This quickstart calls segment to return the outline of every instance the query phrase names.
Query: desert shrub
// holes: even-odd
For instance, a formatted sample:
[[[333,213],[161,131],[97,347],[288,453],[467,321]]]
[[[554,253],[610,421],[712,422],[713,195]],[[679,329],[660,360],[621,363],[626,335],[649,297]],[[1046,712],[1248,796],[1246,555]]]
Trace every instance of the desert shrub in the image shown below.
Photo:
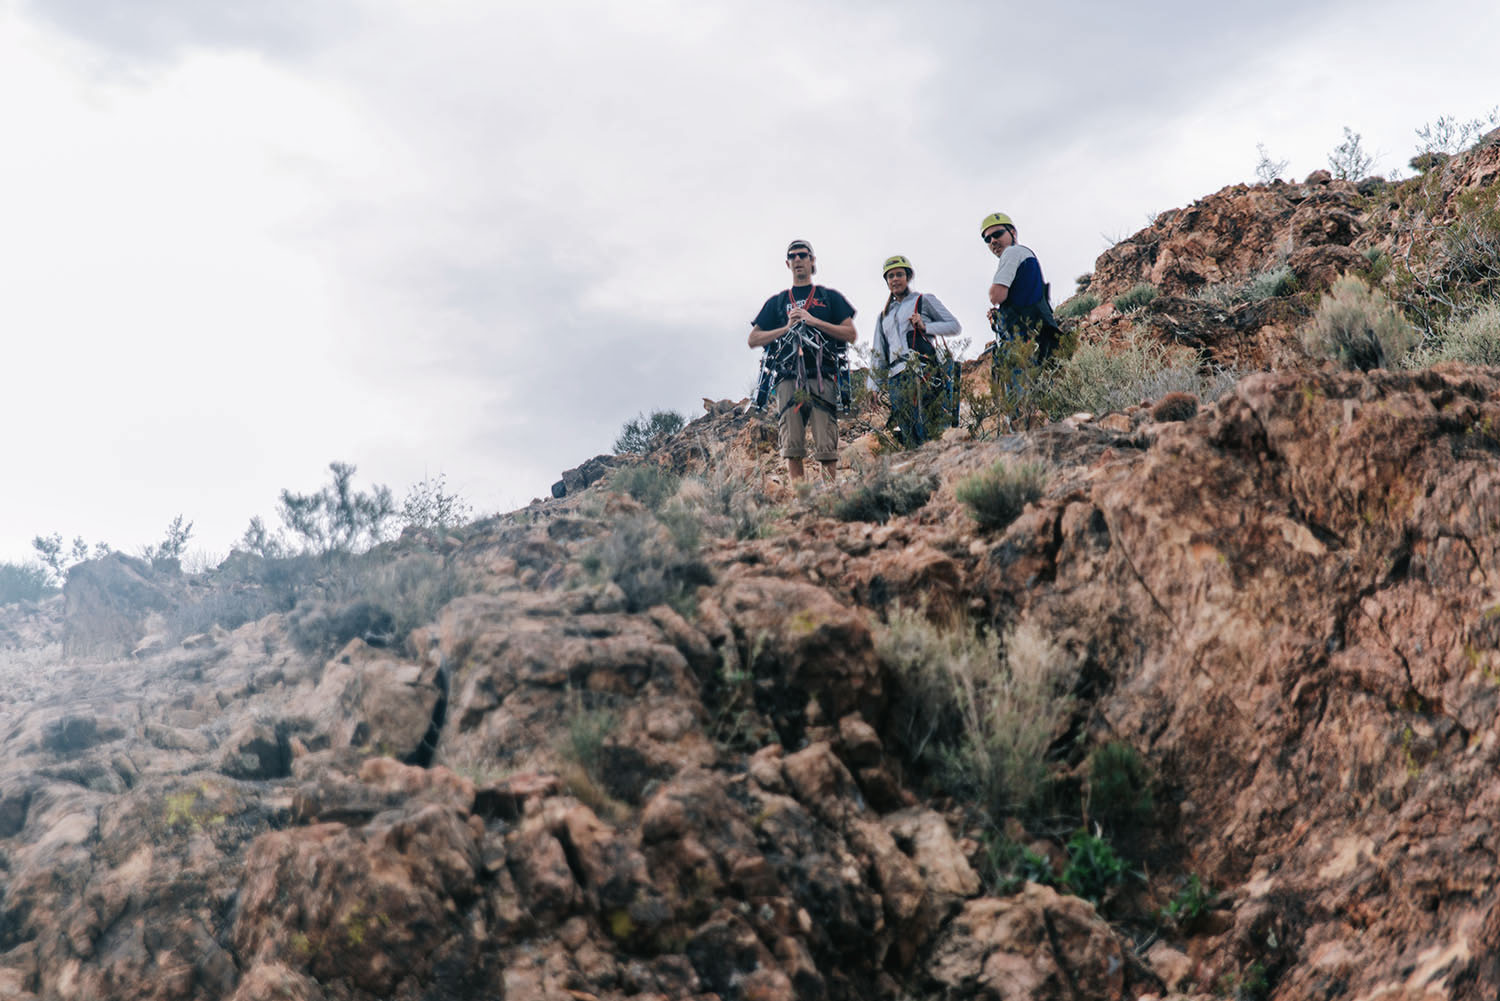
[[[377,645],[398,642],[418,627],[435,621],[443,606],[469,589],[454,563],[434,552],[380,548],[361,554],[297,554],[266,559],[242,552],[225,563],[238,563],[231,579],[217,579],[201,599],[174,608],[167,616],[170,633],[178,637],[205,631],[215,625],[229,630],[274,612],[288,613],[294,640],[305,652],[330,652],[356,636]]]
[[[1284,264],[1258,273],[1245,286],[1245,298],[1251,302],[1257,302],[1274,297],[1284,297],[1292,294],[1297,290],[1298,284],[1296,277],[1291,268]]]
[[[389,611],[375,602],[361,599],[346,604],[311,602],[298,606],[289,617],[289,633],[295,645],[305,653],[331,654],[357,637],[373,647],[391,646],[397,635],[393,617]]]
[[[620,493],[626,493],[651,510],[658,510],[679,490],[680,478],[664,468],[650,462],[646,462],[624,467],[615,472],[610,481],[610,489]]]
[[[51,585],[51,575],[48,568],[39,563],[25,563],[3,562],[0,566],[0,605],[39,600],[56,591]]]
[[[1100,301],[1096,295],[1088,292],[1081,292],[1066,301],[1057,308],[1055,315],[1060,319],[1068,319],[1085,316],[1100,305]]]
[[[251,585],[212,587],[208,593],[194,601],[175,606],[164,614],[167,631],[174,641],[196,634],[206,632],[216,625],[227,630],[232,630],[244,624],[288,608],[277,596],[265,588]]]
[[[1070,691],[1076,671],[1066,655],[1033,625],[1021,624],[1001,637],[964,627],[937,627],[921,613],[897,607],[876,631],[876,651],[895,681],[893,740],[950,795],[972,798],[991,818],[1028,809],[1040,801],[1047,783],[1047,752],[1057,727],[1071,709]]]
[[[48,586],[60,587],[65,580],[70,567],[86,560],[102,558],[112,552],[111,547],[103,543],[96,543],[91,550],[81,536],[76,536],[69,545],[65,547],[61,533],[54,533],[49,536],[38,535],[33,538],[31,544],[36,553],[40,565],[46,569]]]
[[[281,491],[278,511],[283,522],[300,540],[302,550],[318,553],[353,553],[363,551],[383,540],[395,515],[394,503],[388,486],[376,485],[368,493],[353,489],[352,480],[357,467],[348,463],[331,462],[332,483],[313,493],[297,494],[285,489]],[[264,529],[261,525],[261,544],[266,546]],[[250,541],[251,530],[247,530],[247,545]],[[252,531],[260,520],[253,519]]]
[[[1162,910],[1162,919],[1180,928],[1188,928],[1211,909],[1218,896],[1209,885],[1204,883],[1198,875],[1190,874],[1183,882],[1183,886],[1170,902]]]
[[[1328,155],[1329,168],[1335,178],[1347,180],[1358,180],[1368,176],[1373,164],[1373,157],[1365,151],[1362,145],[1362,136],[1346,126],[1343,129],[1344,140]]]
[[[1203,402],[1212,402],[1232,388],[1238,374],[1231,370],[1201,366],[1199,357],[1189,349],[1164,345],[1137,330],[1131,330],[1122,344],[1114,345],[1096,337],[1079,343],[1075,351],[1049,374],[1041,398],[1046,411],[1055,416],[1081,411],[1098,414],[1121,410],[1146,400],[1158,399],[1171,392],[1189,392]]]
[[[1071,892],[1098,905],[1104,903],[1112,891],[1123,884],[1129,871],[1125,863],[1103,837],[1080,829],[1071,838],[1066,847],[1068,862],[1061,876],[1063,885]]]
[[[1413,353],[1409,360],[1413,367],[1426,367],[1442,361],[1456,361],[1477,365],[1500,366],[1500,300],[1490,300],[1467,317],[1446,323],[1441,327],[1436,338]]]
[[[412,486],[403,500],[400,515],[403,527],[412,527],[441,532],[447,532],[459,527],[472,518],[472,508],[460,495],[447,492],[445,474],[440,473],[435,477],[425,478]]]
[[[564,724],[553,740],[554,750],[563,763],[562,776],[569,791],[601,816],[619,823],[624,812],[623,806],[607,792],[606,774],[611,750],[610,740],[618,729],[620,720],[617,712],[602,700],[608,697],[602,693],[569,689]]]
[[[1123,313],[1133,312],[1143,308],[1157,296],[1158,292],[1155,286],[1148,283],[1139,283],[1127,291],[1115,297],[1112,301],[1115,308]]]
[[[625,422],[613,448],[616,454],[629,454],[646,455],[660,447],[669,437],[682,429],[686,423],[685,417],[678,412],[657,410],[648,416],[643,413]]]
[[[1408,164],[1410,168],[1419,173],[1425,173],[1431,170],[1444,165],[1450,158],[1450,154],[1436,151],[1429,151],[1418,154],[1411,158]]]
[[[1189,420],[1197,414],[1199,405],[1196,397],[1189,393],[1171,392],[1163,396],[1151,409],[1152,420],[1158,423],[1176,422]]]
[[[870,521],[884,524],[892,516],[903,516],[924,506],[937,486],[937,478],[933,475],[907,471],[894,471],[882,463],[873,473],[866,476],[853,486],[844,485],[827,500],[825,507],[830,515],[842,521]]]
[[[1137,751],[1128,744],[1115,740],[1096,749],[1089,756],[1087,767],[1087,815],[1112,833],[1129,833],[1149,827],[1154,817],[1155,808],[1152,773]]]
[[[607,742],[618,727],[618,713],[604,705],[588,705],[582,692],[575,689],[570,691],[570,704],[565,727],[561,734],[558,749],[564,758],[581,766],[597,781],[601,779]]]
[[[1452,221],[1439,225],[1431,221],[1432,216],[1443,209],[1440,183],[1423,179],[1411,199],[1413,250],[1391,264],[1395,276],[1386,283],[1401,306],[1430,339],[1438,334],[1444,324],[1473,313],[1488,301],[1500,297],[1500,190],[1493,186],[1462,190],[1452,199],[1451,207],[1457,210]]]
[[[1500,105],[1491,109],[1485,119],[1476,118],[1465,120],[1445,115],[1415,130],[1416,136],[1420,141],[1418,157],[1413,158],[1412,168],[1425,171],[1436,163],[1420,168],[1416,162],[1426,157],[1438,158],[1437,163],[1445,161],[1452,155],[1465,151],[1477,143],[1489,129],[1500,123]]]
[[[989,893],[996,895],[1008,895],[1018,891],[1027,882],[1056,887],[1059,883],[1050,858],[1007,838],[998,829],[991,827],[982,833],[979,873]]]
[[[613,582],[623,591],[627,611],[641,611],[665,602],[683,611],[691,608],[691,597],[697,586],[712,582],[708,567],[698,558],[681,521],[676,533],[653,514],[642,513],[625,517],[615,522],[609,532],[592,543],[581,556],[580,565],[596,583]]]
[[[960,423],[974,439],[983,439],[992,435],[998,428],[998,417],[1001,410],[1001,402],[996,396],[993,385],[972,380],[965,381],[961,380],[959,388],[960,402]]]
[[[998,530],[1005,528],[1021,514],[1027,504],[1040,498],[1049,469],[1043,462],[1009,462],[1001,460],[988,469],[974,474],[961,481],[955,489],[955,497],[967,507],[983,530]]]
[[[781,510],[769,503],[757,484],[725,464],[713,464],[702,475],[683,478],[672,502],[692,513],[699,519],[705,531],[717,537],[731,537],[742,540],[761,537]]]
[[[913,361],[906,371],[889,378],[880,379],[890,416],[884,428],[875,429],[883,453],[912,449],[940,436],[952,425],[951,398],[946,391],[946,371],[935,364]],[[919,378],[912,378],[917,365],[921,365]],[[919,441],[916,432],[918,427],[922,428],[922,435]]]
[[[1223,308],[1229,308],[1244,300],[1245,296],[1244,290],[1238,286],[1228,283],[1218,283],[1202,286],[1192,292],[1191,297],[1197,300],[1219,306]]]
[[[151,563],[153,569],[180,569],[182,557],[186,549],[187,542],[191,539],[193,522],[184,522],[184,516],[179,513],[167,527],[161,543],[145,545],[141,551],[141,557]]]
[[[1417,333],[1382,294],[1368,288],[1360,279],[1345,276],[1335,282],[1329,294],[1324,297],[1311,321],[1303,327],[1300,337],[1304,348],[1310,356],[1332,360],[1345,369],[1364,371],[1391,366],[1402,360],[1418,339]]]
[[[332,601],[347,603],[366,602],[389,613],[392,633],[398,642],[412,630],[435,621],[442,608],[469,590],[466,581],[452,562],[435,553],[423,551],[387,553],[384,548],[349,561],[323,590]]]
[[[1269,185],[1279,178],[1286,170],[1289,162],[1285,160],[1273,160],[1263,143],[1256,143],[1258,158],[1255,170],[1255,174],[1258,184]]]

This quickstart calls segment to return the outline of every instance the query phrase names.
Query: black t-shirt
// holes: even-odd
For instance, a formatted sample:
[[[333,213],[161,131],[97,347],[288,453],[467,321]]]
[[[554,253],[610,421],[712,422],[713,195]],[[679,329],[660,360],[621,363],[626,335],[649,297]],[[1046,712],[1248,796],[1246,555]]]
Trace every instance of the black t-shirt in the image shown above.
[[[814,284],[781,291],[767,300],[753,321],[753,325],[762,330],[773,330],[786,325],[789,303],[793,299],[814,317],[836,325],[855,316],[855,309],[841,293],[834,289]],[[824,346],[821,352],[814,351],[810,360],[805,353],[804,360],[811,375],[821,353],[821,373],[826,376],[836,375],[839,357],[847,350],[847,343],[810,328],[812,340]],[[784,335],[767,346],[768,357],[783,376],[794,374],[793,365],[795,354],[791,336]]]

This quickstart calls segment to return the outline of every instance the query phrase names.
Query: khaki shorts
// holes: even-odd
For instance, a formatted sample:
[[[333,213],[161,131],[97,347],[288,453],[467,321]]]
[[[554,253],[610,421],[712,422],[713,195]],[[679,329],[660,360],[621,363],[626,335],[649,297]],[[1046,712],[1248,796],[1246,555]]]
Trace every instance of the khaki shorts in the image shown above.
[[[812,458],[820,462],[836,460],[838,451],[837,421],[834,415],[837,404],[837,379],[824,378],[823,392],[819,394],[816,380],[810,382],[805,390],[808,396],[817,396],[830,404],[827,408],[816,405],[808,398],[799,405],[790,405],[796,392],[796,380],[783,380],[777,384],[775,394],[777,412],[781,415],[779,422],[779,447],[783,458],[802,458],[806,456],[806,432],[810,424],[813,440]]]

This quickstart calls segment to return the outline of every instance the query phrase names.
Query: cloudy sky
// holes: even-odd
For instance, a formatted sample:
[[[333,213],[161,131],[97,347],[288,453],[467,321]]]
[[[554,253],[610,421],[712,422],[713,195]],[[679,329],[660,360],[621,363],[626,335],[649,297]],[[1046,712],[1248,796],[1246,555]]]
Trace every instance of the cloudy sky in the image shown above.
[[[884,296],[878,264],[896,252],[914,260],[919,289],[941,296],[980,343],[991,259],[977,238],[979,218],[994,209],[1011,213],[1062,300],[1106,245],[1141,228],[1152,214],[1253,176],[1259,142],[1297,178],[1320,166],[1350,125],[1389,175],[1415,152],[1414,128],[1445,114],[1482,118],[1500,99],[1500,6],[1489,0],[1430,0],[1415,17],[1408,2],[1113,2],[757,3],[424,0],[0,0],[0,422],[6,446],[0,492],[0,560],[27,558],[31,536],[55,531],[135,552],[180,512],[196,524],[193,548],[224,554],[254,514],[273,519],[279,489],[316,490],[333,459],[396,491],[439,473],[481,513],[509,509],[546,494],[559,472],[609,448],[627,418],[658,407],[699,414],[702,399],[745,396],[757,364],[744,339],[759,303],[788,282],[782,252],[793,236],[814,242],[822,280],[852,299],[863,343]]]

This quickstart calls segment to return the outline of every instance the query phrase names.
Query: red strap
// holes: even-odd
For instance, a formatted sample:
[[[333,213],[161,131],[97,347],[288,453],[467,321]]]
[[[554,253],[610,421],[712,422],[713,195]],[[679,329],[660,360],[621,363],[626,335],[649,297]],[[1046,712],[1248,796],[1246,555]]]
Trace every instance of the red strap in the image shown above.
[[[790,310],[797,301],[794,295],[795,287],[787,291],[788,299],[787,310]],[[815,301],[817,287],[815,284],[810,286],[810,291],[806,299],[803,300],[804,303],[810,303]]]

